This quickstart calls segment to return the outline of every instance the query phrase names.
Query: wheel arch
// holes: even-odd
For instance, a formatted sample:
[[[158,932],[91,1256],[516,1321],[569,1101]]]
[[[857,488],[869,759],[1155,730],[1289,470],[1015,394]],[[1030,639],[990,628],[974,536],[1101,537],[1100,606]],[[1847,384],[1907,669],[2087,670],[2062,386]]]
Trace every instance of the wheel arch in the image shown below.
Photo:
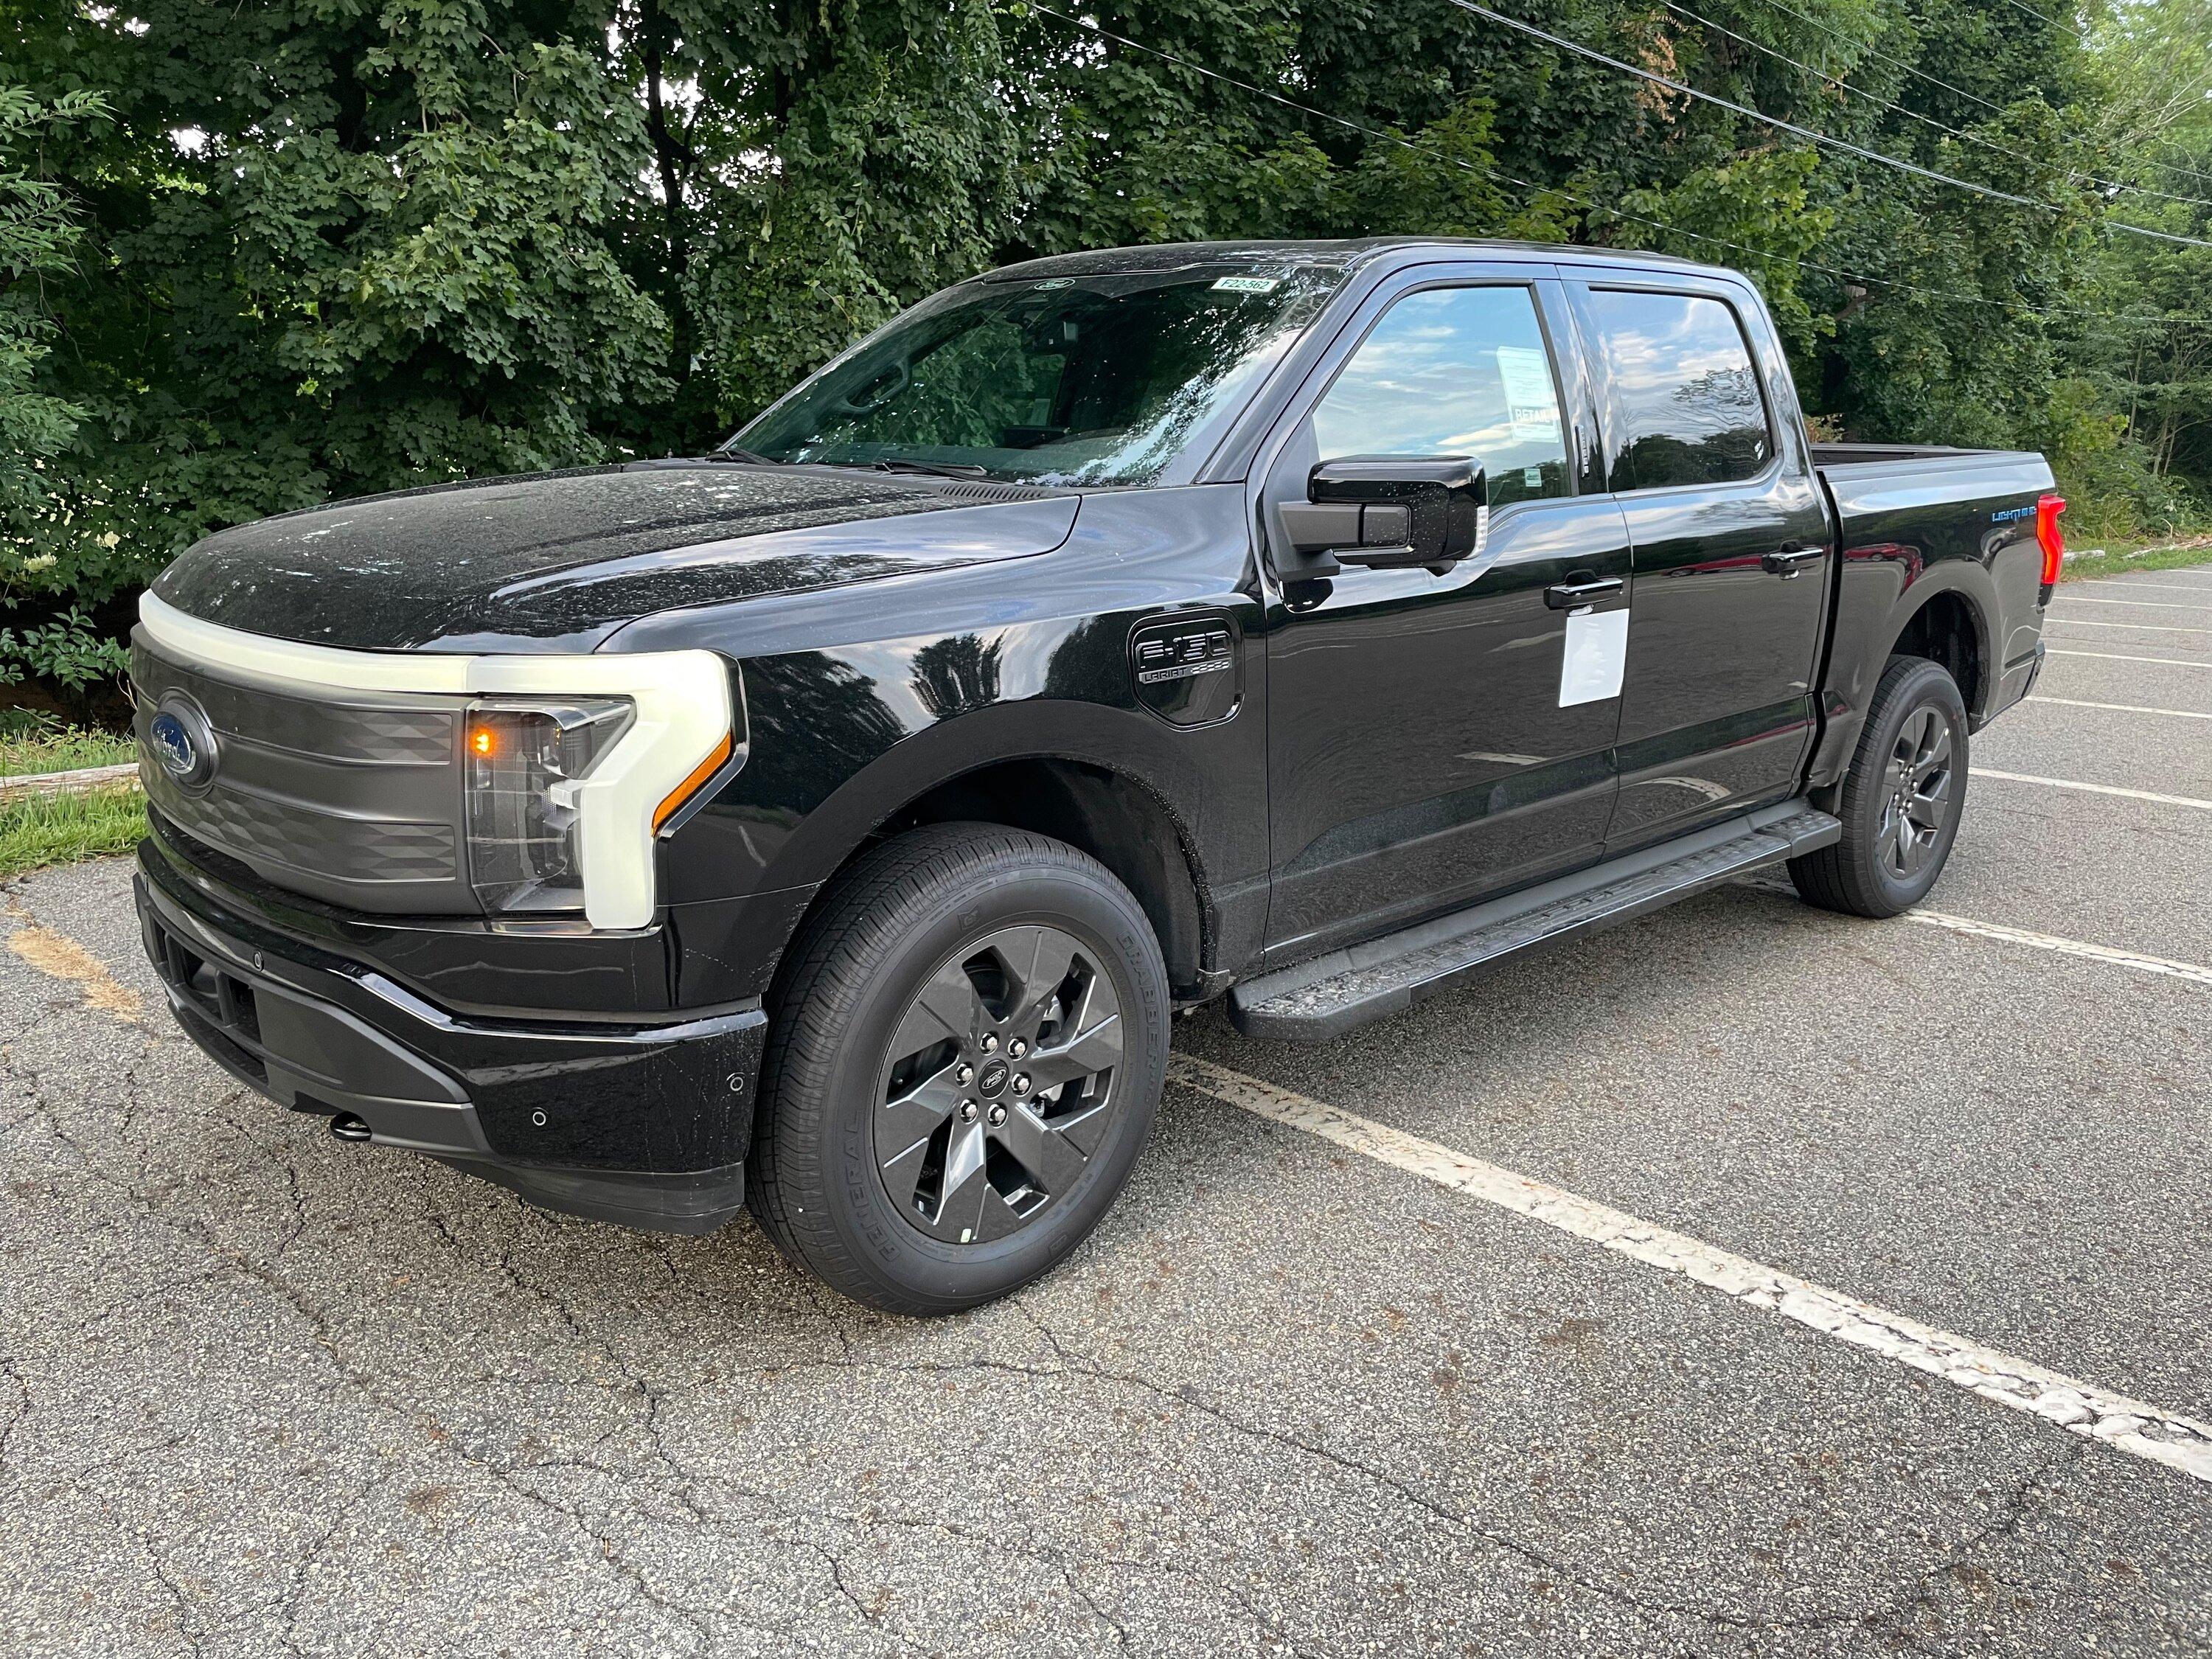
[[[1992,621],[1996,598],[1992,582],[1978,566],[1955,566],[1929,571],[1902,593],[1890,619],[1882,651],[1869,667],[1878,681],[1881,663],[1899,655],[1925,658],[1945,667],[1959,687],[1973,727],[1985,722],[2001,671]]]
[[[1061,702],[1045,714],[1027,704],[980,710],[909,736],[846,781],[811,815],[776,861],[775,885],[816,887],[799,928],[849,863],[890,836],[923,824],[964,821],[994,823],[1052,836],[1094,857],[1129,889],[1153,924],[1175,994],[1183,998],[1209,992],[1215,945],[1208,858],[1193,824],[1200,784],[1147,717],[1091,705]]]

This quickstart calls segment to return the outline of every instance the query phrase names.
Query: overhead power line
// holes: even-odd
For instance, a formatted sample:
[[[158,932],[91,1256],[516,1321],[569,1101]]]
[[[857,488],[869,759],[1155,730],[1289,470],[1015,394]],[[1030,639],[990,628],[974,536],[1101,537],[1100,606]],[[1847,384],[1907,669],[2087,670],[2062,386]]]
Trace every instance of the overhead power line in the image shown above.
[[[2049,308],[1905,283],[1763,250],[1656,219],[1609,207],[1565,188],[1521,179],[1496,168],[1480,166],[1434,147],[1303,103],[1275,90],[1215,70],[1188,57],[1137,41],[1088,19],[1060,11],[1039,0],[1023,0],[1024,9],[1051,17],[1081,33],[1105,40],[1370,139],[1441,161],[1460,169],[1644,226],[1763,261],[1822,272],[1849,284],[1869,284],[1905,293],[2031,315],[2048,321],[2069,319],[2171,324],[2179,322],[2212,323],[2212,317],[2167,313],[2117,313],[2083,307]]]
[[[1776,61],[1798,70],[1843,91],[1955,138],[2034,167],[2044,164],[2038,157],[1938,121],[1931,117],[1850,83],[1833,74],[1802,62],[1703,15],[1674,0],[1660,0],[1666,8],[1704,28],[1728,37]],[[2131,191],[2185,204],[2212,207],[2212,199],[2178,195],[2100,176],[2069,167],[2069,175],[2108,190]]]
[[[1478,0],[1449,0],[1462,9],[1503,25],[1620,72],[1729,111],[1825,147],[1990,199],[2054,213],[2068,211],[2058,204],[1966,180],[1820,132],[1636,65],[1480,3]],[[2212,247],[2212,240],[2154,230],[2117,220],[2106,220],[2110,228],[2159,240],[2188,246]]]
[[[1855,53],[1863,53],[2000,116],[2006,112],[2003,106],[1932,74],[1909,61],[1884,52],[1869,42],[1859,41],[1829,24],[1781,0],[1761,0],[1762,3],[1822,33]],[[2168,161],[2158,163],[2170,172],[2212,184],[2212,175]]]
[[[2030,7],[2019,0],[2004,0],[2013,9],[2054,29],[2061,32],[2084,44],[2087,44],[2087,37],[2085,33]]]

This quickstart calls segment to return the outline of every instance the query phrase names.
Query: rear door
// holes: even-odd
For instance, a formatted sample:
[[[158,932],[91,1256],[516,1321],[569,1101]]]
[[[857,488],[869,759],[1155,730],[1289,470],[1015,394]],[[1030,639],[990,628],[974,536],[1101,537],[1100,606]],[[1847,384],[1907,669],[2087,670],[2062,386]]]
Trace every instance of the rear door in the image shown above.
[[[1547,600],[1547,591],[1574,580],[1604,589],[1579,607],[1581,629],[1626,607],[1628,550],[1620,511],[1607,497],[1588,493],[1584,458],[1595,450],[1584,379],[1559,288],[1548,265],[1423,265],[1390,278],[1366,301],[1278,430],[1260,480],[1260,520],[1273,551],[1288,544],[1282,507],[1305,500],[1308,474],[1318,461],[1354,455],[1470,456],[1486,469],[1491,521],[1482,552],[1443,571],[1354,568],[1327,579],[1301,579],[1279,557],[1268,656],[1270,823],[1275,870],[1268,934],[1270,955],[1295,957],[1596,859],[1611,811],[1617,684],[1568,686],[1562,669],[1570,610]]]
[[[1749,292],[1719,278],[1639,272],[1614,283],[1595,276],[1568,284],[1588,349],[1599,407],[1607,482],[1624,514],[1633,556],[1632,614],[1617,748],[1621,784],[1607,838],[1608,854],[1625,852],[1791,794],[1815,727],[1814,682],[1831,581],[1830,520],[1809,458],[1778,343]]]

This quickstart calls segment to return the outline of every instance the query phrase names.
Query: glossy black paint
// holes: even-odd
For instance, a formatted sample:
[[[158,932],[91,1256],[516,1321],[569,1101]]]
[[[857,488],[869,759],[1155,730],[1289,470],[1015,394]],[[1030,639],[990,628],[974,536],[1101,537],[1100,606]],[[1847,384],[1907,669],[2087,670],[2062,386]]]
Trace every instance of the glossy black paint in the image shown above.
[[[183,1007],[186,1032],[234,1074],[300,1110],[354,1110],[386,1141],[442,1154],[554,1168],[671,1174],[732,1166],[744,1158],[765,1018],[757,1004],[723,1012],[641,1024],[526,1023],[465,1018],[418,999],[354,961],[326,954],[266,928],[251,908],[225,902],[157,854],[142,858],[137,897],[150,950],[173,994],[178,987],[161,946],[165,937],[258,993],[258,1012],[241,1026]]]
[[[153,586],[157,596],[194,616],[250,632],[340,647],[480,652],[594,649],[622,623],[656,611],[1019,556],[1058,545],[1075,518],[1076,496],[1037,489],[835,469],[698,460],[529,475],[368,497],[242,525],[210,538],[171,566]]]
[[[884,581],[840,594],[799,593],[643,618],[610,641],[613,650],[659,650],[708,642],[743,659],[751,739],[749,763],[666,848],[666,892],[679,902],[813,889],[910,804],[965,776],[1025,761],[1048,761],[1121,783],[1151,817],[1158,843],[1180,862],[1206,950],[1182,962],[1178,985],[1194,985],[1200,970],[1256,951],[1266,905],[1265,724],[1247,714],[1265,695],[1267,661],[1260,574],[1237,486],[1102,491],[1086,496],[1073,532],[1060,549],[1020,562]],[[1139,623],[1186,618],[1228,626],[1241,712],[1182,727],[1163,720],[1138,693],[1129,642]]]
[[[1631,637],[1617,732],[1620,793],[1606,836],[1608,851],[1617,854],[1796,794],[1815,726],[1814,683],[1828,616],[1830,558],[1784,573],[1768,568],[1770,555],[1832,545],[1827,506],[1814,477],[1778,343],[1754,293],[1735,277],[1597,269],[1565,285],[1586,343],[1602,326],[1607,297],[1714,302],[1739,326],[1760,375],[1765,463],[1744,478],[1627,489],[1619,494],[1633,553]],[[1605,355],[1589,352],[1604,430],[1620,435],[1632,427]],[[1629,465],[1619,438],[1607,446],[1609,484]],[[1650,421],[1649,396],[1637,397],[1638,421]]]
[[[1961,684],[1976,730],[2020,698],[2042,657],[2041,556],[2032,517],[1999,519],[2051,489],[2053,480],[2044,458],[2034,453],[1814,446],[1814,457],[1843,531],[1838,583],[1823,687],[1829,710],[1808,781],[1823,785],[1841,773],[1893,645],[1931,604],[1961,609],[1971,623],[1977,647],[1972,682]]]
[[[1955,646],[1978,723],[2021,694],[2039,659],[2041,617],[2033,520],[1996,520],[2050,486],[2039,457],[1951,452],[1840,453],[1808,447],[1780,347],[1754,291],[1733,275],[1668,259],[1486,243],[1268,245],[1265,257],[1336,261],[1346,274],[1334,299],[1218,433],[1153,488],[1046,491],[847,471],[695,462],[554,476],[356,502],[224,532],[173,566],[156,590],[187,611],[257,632],[373,649],[718,651],[741,674],[750,727],[746,763],[660,845],[661,916],[635,933],[596,933],[577,923],[362,916],[283,890],[161,825],[142,856],[150,881],[172,902],[316,974],[333,997],[374,975],[461,1024],[572,1033],[773,1007],[775,969],[814,898],[859,848],[913,822],[987,817],[1040,829],[1094,849],[1132,886],[1157,927],[1178,998],[1200,1000],[1241,977],[1596,863],[1835,779],[1890,649],[1961,617],[1973,646]],[[1340,365],[1398,296],[1468,282],[1528,287],[1550,344],[1565,425],[1570,494],[1495,508],[1480,552],[1438,568],[1342,569],[1321,578],[1292,550],[1279,509],[1305,497],[1315,449],[1308,415]],[[1738,482],[1614,494],[1605,436],[1614,419],[1574,295],[1594,283],[1724,296],[1742,320],[1771,420],[1772,464]],[[1632,616],[1623,696],[1560,708],[1564,583],[1621,581],[1595,605]],[[488,1113],[501,1158],[549,1157],[531,1118],[580,1073],[513,1077],[447,1052],[448,1073],[534,1103]],[[1024,278],[1097,265],[1152,269],[1194,252],[1164,248],[1072,257],[1020,269]],[[738,1109],[692,1136],[702,1158],[743,1148]],[[568,1164],[611,1167],[639,1143],[614,1140],[560,1146]],[[1145,681],[1164,660],[1205,672]],[[1771,556],[1807,546],[1817,558],[1776,567]]]

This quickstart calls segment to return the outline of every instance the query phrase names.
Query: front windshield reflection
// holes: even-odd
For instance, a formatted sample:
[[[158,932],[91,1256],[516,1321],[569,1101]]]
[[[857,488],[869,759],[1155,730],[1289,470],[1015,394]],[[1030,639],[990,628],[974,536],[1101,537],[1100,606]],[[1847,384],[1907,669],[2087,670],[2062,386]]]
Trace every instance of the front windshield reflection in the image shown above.
[[[1159,477],[1212,416],[1229,407],[1313,319],[1341,273],[1304,265],[1264,272],[1248,263],[1157,272],[969,284],[927,301],[846,359],[831,364],[732,441],[773,460],[855,465],[906,462],[979,469],[991,476],[1050,483],[1143,484]]]

